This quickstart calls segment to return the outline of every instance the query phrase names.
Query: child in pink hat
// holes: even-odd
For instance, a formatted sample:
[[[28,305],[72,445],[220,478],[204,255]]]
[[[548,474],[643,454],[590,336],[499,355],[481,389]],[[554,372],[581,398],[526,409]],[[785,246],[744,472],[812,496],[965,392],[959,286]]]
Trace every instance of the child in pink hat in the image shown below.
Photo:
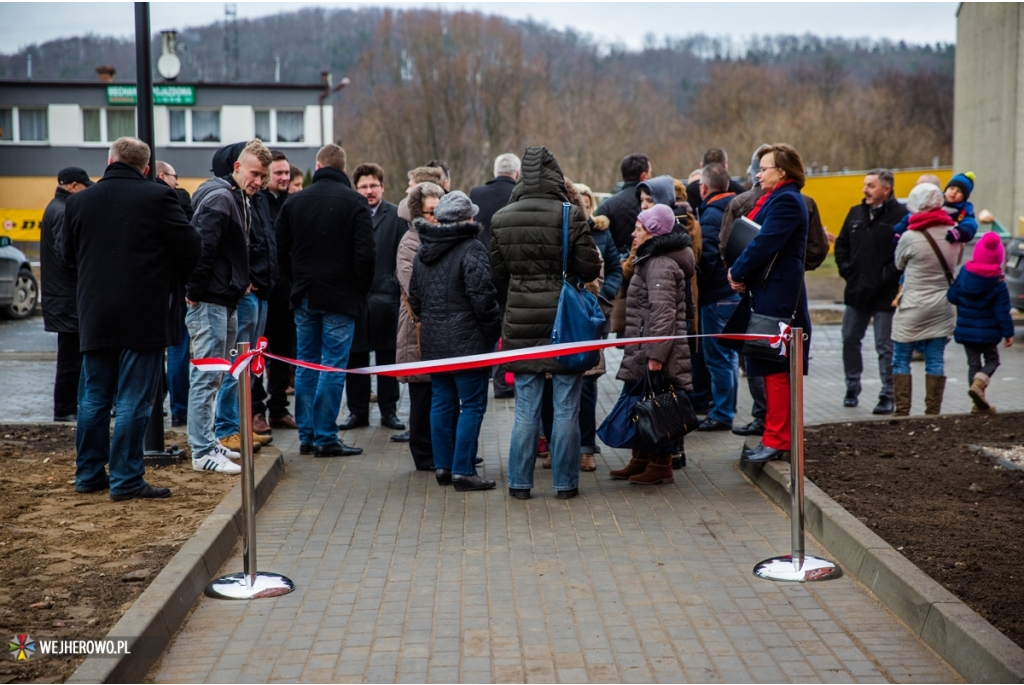
[[[990,232],[984,235],[975,247],[972,259],[962,269],[948,291],[947,299],[958,308],[954,338],[957,343],[964,345],[968,360],[970,387],[968,392],[974,402],[972,413],[994,413],[995,409],[984,396],[992,375],[1000,364],[998,345],[1001,339],[1008,348],[1013,342],[1014,328],[1010,312],[1010,298],[1003,274],[1004,248],[997,234]]]

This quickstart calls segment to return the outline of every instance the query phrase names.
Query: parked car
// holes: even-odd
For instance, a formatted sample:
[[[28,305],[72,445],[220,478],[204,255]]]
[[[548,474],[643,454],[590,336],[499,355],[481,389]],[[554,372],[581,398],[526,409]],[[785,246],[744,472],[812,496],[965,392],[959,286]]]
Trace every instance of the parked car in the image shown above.
[[[24,319],[32,315],[39,301],[39,291],[38,284],[25,255],[13,246],[10,237],[0,237],[0,317],[11,319]]]

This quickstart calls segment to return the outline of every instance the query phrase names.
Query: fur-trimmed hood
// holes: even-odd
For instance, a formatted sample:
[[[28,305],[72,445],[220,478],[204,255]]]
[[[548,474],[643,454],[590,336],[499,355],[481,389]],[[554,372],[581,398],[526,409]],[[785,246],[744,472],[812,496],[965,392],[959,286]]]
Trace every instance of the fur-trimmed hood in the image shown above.
[[[643,261],[660,256],[667,256],[674,260],[684,272],[688,279],[694,275],[694,262],[692,251],[687,256],[686,249],[692,247],[692,239],[687,233],[673,232],[668,234],[656,236],[646,241],[637,248],[636,255],[636,267],[639,268]]]
[[[606,231],[610,225],[610,221],[608,217],[604,216],[598,216],[594,215],[588,220],[592,231]]]
[[[481,225],[473,221],[448,224],[436,224],[417,220],[416,225],[417,229],[420,234],[421,244],[417,254],[420,261],[427,265],[437,261],[453,247],[467,240],[476,238],[481,229]]]

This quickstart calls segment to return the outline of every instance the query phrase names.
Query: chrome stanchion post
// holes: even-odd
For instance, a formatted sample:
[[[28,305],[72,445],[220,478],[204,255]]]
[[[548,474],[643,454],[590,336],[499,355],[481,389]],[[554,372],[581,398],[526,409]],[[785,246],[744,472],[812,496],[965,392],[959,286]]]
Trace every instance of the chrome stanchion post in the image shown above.
[[[779,581],[802,582],[833,579],[842,575],[841,569],[832,562],[805,554],[804,508],[804,444],[803,403],[804,335],[803,328],[792,328],[789,350],[790,411],[791,415],[790,428],[791,441],[790,458],[791,530],[791,555],[779,556],[764,560],[755,566],[754,574],[761,578]]]
[[[290,579],[276,573],[258,572],[257,567],[256,534],[256,504],[251,399],[251,381],[249,369],[245,368],[238,378],[239,420],[242,466],[241,476],[242,496],[242,541],[243,573],[228,574],[212,581],[205,589],[205,594],[210,597],[224,599],[252,599],[278,596],[292,592],[295,586]],[[237,345],[236,358],[249,352],[250,343],[242,342]]]

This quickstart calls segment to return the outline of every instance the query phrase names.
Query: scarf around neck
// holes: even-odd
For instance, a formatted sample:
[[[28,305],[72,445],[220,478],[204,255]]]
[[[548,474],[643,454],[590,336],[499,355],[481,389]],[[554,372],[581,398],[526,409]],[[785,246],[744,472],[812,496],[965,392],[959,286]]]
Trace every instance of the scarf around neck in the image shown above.
[[[773,194],[785,185],[792,183],[792,180],[785,180],[777,185],[774,189],[766,193],[759,198],[752,209],[745,216],[752,221],[753,221],[756,216],[767,201]]]
[[[909,230],[921,230],[938,226],[954,226],[955,222],[943,208],[936,209],[912,214],[909,219]]]

